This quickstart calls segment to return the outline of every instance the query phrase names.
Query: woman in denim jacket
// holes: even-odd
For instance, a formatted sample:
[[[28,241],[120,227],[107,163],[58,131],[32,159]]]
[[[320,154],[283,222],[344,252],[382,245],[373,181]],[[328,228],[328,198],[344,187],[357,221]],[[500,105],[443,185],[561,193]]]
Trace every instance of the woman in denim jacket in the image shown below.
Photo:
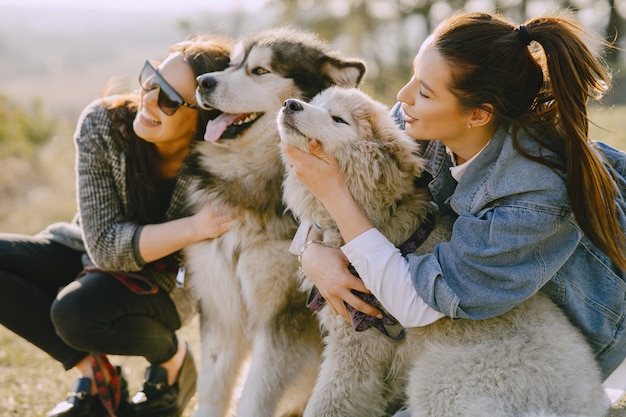
[[[590,341],[605,379],[626,357],[625,295],[626,291],[625,217],[626,155],[605,145],[592,143],[588,138],[587,100],[606,91],[611,75],[581,39],[585,32],[573,21],[558,17],[540,17],[518,26],[495,14],[472,13],[451,15],[423,44],[414,60],[414,75],[398,94],[399,105],[394,109],[411,137],[424,141],[430,192],[442,211],[450,211],[457,216],[449,242],[439,244],[431,255],[403,257],[368,221],[354,202],[333,159],[326,155],[314,139],[310,144],[312,156],[284,144],[284,148],[298,176],[325,205],[337,223],[346,243],[340,250],[314,244],[316,230],[311,228],[307,244],[300,245],[303,270],[309,275],[334,311],[350,320],[343,301],[368,314],[377,316],[381,314],[350,291],[370,292],[405,326],[424,326],[444,316],[462,319],[485,319],[503,314],[539,291],[549,294]],[[351,262],[363,280],[355,278],[346,268]]]

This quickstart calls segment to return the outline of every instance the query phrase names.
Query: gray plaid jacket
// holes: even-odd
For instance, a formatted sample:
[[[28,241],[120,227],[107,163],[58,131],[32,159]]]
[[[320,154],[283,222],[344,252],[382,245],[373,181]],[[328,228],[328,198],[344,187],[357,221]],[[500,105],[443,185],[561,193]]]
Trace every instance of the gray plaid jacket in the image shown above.
[[[100,268],[109,270],[142,272],[169,293],[178,311],[181,324],[185,324],[197,310],[195,299],[187,288],[177,288],[175,284],[176,270],[163,267],[164,263],[159,261],[146,264],[140,256],[136,247],[136,237],[142,225],[124,220],[124,214],[128,203],[126,195],[126,179],[127,156],[112,140],[110,130],[110,121],[108,111],[101,105],[113,97],[98,99],[86,107],[80,116],[74,136],[76,156],[76,168],[78,212],[71,223],[56,223],[49,226],[40,234],[71,248],[88,253],[90,262]],[[191,180],[184,167],[176,182],[165,220],[170,220],[182,217],[185,209],[185,191]]]

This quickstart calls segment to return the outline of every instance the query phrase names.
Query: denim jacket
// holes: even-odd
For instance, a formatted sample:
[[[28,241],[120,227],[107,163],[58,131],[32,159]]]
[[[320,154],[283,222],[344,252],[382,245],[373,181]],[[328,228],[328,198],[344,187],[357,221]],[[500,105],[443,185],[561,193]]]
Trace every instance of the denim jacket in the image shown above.
[[[563,172],[559,172],[523,157],[513,146],[510,134],[501,128],[467,170],[458,184],[451,176],[449,168],[453,164],[440,141],[427,142],[423,155],[427,160],[427,171],[433,176],[428,186],[441,210],[452,210],[458,215],[450,242],[438,244],[433,254],[408,256],[413,283],[419,295],[434,309],[454,318],[483,319],[500,315],[539,291],[548,294],[587,338],[606,377],[620,364],[626,355],[626,327],[625,314],[626,274],[584,236],[578,227],[569,204]],[[613,168],[622,193],[617,203],[622,230],[626,230],[626,154],[599,142],[598,147]],[[526,149],[538,154],[536,142],[520,132],[521,145]],[[556,157],[543,148],[543,155]]]

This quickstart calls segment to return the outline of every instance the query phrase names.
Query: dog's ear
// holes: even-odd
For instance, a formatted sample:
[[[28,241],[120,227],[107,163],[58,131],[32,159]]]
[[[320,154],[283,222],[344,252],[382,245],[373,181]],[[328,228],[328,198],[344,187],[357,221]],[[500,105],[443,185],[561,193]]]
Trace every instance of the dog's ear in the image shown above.
[[[326,75],[331,81],[331,83],[339,86],[348,88],[357,87],[360,83],[365,73],[366,69],[365,63],[361,60],[357,59],[342,59],[331,57],[327,57],[327,59],[321,66],[322,73]]]

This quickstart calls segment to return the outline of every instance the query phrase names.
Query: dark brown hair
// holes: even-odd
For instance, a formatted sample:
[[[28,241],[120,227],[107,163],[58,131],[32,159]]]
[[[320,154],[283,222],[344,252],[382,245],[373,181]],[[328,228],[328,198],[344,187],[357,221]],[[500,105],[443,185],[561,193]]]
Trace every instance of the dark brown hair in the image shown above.
[[[619,226],[615,201],[619,191],[599,152],[588,138],[589,123],[587,109],[588,99],[601,97],[610,87],[611,75],[603,60],[586,45],[585,40],[596,40],[599,45],[606,46],[602,40],[593,37],[571,19],[558,16],[533,18],[522,25],[516,25],[499,15],[483,13],[461,13],[450,16],[434,32],[433,46],[451,64],[452,72],[451,91],[456,95],[462,109],[488,108],[484,104],[491,104],[495,124],[513,126],[513,139],[517,149],[526,157],[551,167],[565,169],[567,190],[574,215],[583,233],[621,268],[626,269],[626,238]],[[540,155],[531,155],[520,147],[516,140],[519,129],[524,129],[543,146],[557,153],[563,161],[551,160]]]
[[[160,222],[163,214],[158,204],[158,197],[159,179],[155,171],[155,161],[156,151],[154,145],[138,137],[133,131],[133,122],[137,109],[139,98],[138,94],[128,94],[119,97],[116,101],[111,103],[109,110],[111,119],[111,132],[113,139],[125,150],[128,159],[126,176],[128,204],[125,220],[146,224]],[[188,63],[196,77],[204,73],[223,70],[229,63],[229,55],[232,44],[232,39],[216,35],[202,35],[173,45],[164,56],[166,57],[174,53],[180,53],[184,61]],[[217,116],[220,112],[214,111],[207,111],[199,108],[195,140],[202,140],[207,122]]]

